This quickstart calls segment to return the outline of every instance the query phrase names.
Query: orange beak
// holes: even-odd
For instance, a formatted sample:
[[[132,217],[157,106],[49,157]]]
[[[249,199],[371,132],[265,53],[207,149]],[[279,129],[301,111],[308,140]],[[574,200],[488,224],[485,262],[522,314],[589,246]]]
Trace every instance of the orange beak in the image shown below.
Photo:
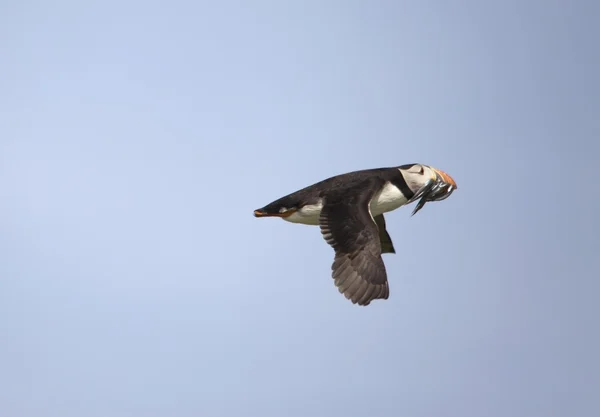
[[[456,184],[456,183],[452,177],[443,171],[435,168],[431,168],[442,178],[442,180],[448,184],[452,185],[453,188],[456,189],[458,188]]]

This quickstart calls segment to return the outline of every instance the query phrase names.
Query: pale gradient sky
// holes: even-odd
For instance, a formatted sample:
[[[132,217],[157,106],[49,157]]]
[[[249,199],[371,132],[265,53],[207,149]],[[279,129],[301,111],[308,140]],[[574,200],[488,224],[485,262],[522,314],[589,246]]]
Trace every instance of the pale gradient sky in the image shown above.
[[[380,416],[435,417],[590,417],[600,415],[600,270],[598,266],[600,194],[597,165],[600,148],[600,4],[590,1],[257,1],[89,2],[32,0],[0,5],[0,415],[8,417],[218,417],[327,417]],[[252,210],[292,191],[341,172],[414,162],[430,164],[451,173],[460,187],[448,201],[429,204],[412,219],[408,207],[387,215],[388,228],[399,254],[385,256],[391,288],[390,298],[363,308],[351,304],[335,289],[329,270],[334,255],[317,228],[252,217]]]

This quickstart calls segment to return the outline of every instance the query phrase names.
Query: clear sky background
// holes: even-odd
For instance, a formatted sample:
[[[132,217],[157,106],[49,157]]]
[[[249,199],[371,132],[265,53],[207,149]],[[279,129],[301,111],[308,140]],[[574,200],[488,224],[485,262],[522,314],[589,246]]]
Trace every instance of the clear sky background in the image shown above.
[[[598,266],[600,193],[597,164],[600,132],[600,5],[591,1],[243,1],[113,1],[38,1],[2,2],[0,22],[0,414],[7,417],[244,416],[426,416],[592,417],[600,415],[600,270]],[[317,228],[252,217],[253,210],[302,187],[341,172],[414,162],[427,163],[451,173],[460,188],[447,201],[431,203],[411,219],[412,205],[387,215],[388,229],[399,253],[384,256],[390,280],[390,299],[356,307],[339,294],[329,274],[333,253]]]

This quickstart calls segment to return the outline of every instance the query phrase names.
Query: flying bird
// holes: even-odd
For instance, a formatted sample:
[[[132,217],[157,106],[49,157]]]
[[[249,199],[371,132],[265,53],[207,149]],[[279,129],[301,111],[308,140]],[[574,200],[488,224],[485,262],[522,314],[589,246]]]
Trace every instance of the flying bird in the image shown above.
[[[335,285],[342,294],[354,304],[366,306],[376,299],[386,299],[390,296],[386,269],[382,257],[382,253],[396,253],[392,240],[386,229],[384,214],[419,200],[411,215],[416,214],[427,202],[440,201],[448,198],[457,187],[452,177],[440,170],[427,165],[415,163],[392,167],[361,170],[333,176],[280,198],[253,212],[255,217],[279,217],[288,222],[319,226],[325,241],[334,249],[335,255],[331,270]]]

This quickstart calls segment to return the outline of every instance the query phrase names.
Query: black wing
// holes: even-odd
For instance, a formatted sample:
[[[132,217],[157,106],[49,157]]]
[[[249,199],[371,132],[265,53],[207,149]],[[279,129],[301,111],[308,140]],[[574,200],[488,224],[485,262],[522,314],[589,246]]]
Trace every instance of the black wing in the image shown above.
[[[382,253],[396,253],[390,236],[386,229],[386,225],[385,220],[383,214],[381,214],[374,217],[374,220],[378,228],[379,232],[379,236],[381,247]]]
[[[332,276],[336,286],[341,293],[354,304],[367,305],[374,299],[387,299],[389,295],[389,290],[385,266],[381,257],[382,252],[378,228],[369,210],[369,205],[372,197],[381,187],[385,181],[378,178],[372,178],[352,187],[337,191],[327,195],[325,199],[320,218],[320,227],[325,240],[334,248],[335,256],[332,266]]]

